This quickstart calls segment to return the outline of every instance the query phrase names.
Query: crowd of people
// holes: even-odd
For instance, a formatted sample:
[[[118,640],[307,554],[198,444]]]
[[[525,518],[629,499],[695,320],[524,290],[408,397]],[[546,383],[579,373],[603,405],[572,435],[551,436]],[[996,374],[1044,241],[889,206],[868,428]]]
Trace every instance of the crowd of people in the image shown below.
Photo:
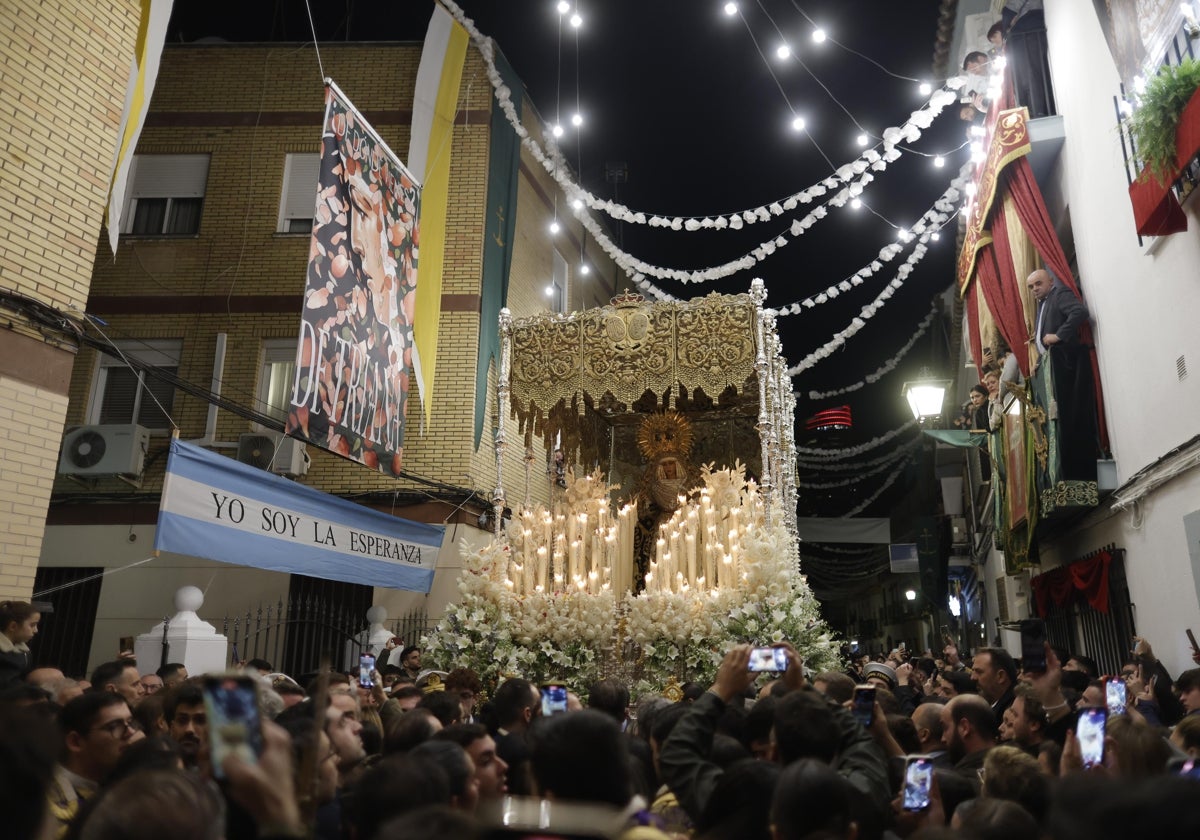
[[[336,838],[673,838],[1034,838],[1097,840],[1166,834],[1200,837],[1200,667],[1171,678],[1147,641],[1138,638],[1120,673],[1105,678],[1090,658],[1045,646],[1045,670],[1027,671],[1001,648],[981,648],[968,659],[949,643],[940,654],[851,657],[845,670],[809,674],[792,645],[778,644],[787,668],[765,674],[750,669],[751,647],[732,644],[710,686],[688,683],[666,696],[631,697],[627,687],[613,678],[596,682],[580,698],[562,686],[540,687],[513,675],[488,692],[473,671],[423,669],[418,647],[402,647],[398,663],[361,675],[326,671],[297,681],[258,659],[222,675],[191,675],[179,663],[146,670],[129,658],[101,664],[84,680],[49,667],[28,667],[39,616],[28,603],[0,602],[0,806],[6,837],[34,840]],[[1107,712],[1107,728],[1095,745],[1075,722],[1112,703],[1108,685],[1122,683],[1126,703]],[[248,686],[245,708],[227,699]],[[922,778],[905,771],[916,764],[930,769]],[[925,798],[910,795],[923,778]]]

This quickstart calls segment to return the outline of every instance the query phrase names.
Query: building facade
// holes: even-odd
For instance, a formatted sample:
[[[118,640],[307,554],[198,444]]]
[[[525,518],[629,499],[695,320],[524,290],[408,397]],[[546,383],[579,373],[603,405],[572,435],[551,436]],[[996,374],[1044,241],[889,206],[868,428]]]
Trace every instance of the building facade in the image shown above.
[[[202,617],[222,629],[223,618],[299,598],[331,600],[354,612],[374,603],[397,616],[415,611],[435,618],[457,593],[459,542],[485,539],[491,530],[480,526],[496,484],[494,387],[490,389],[481,446],[474,445],[475,380],[485,237],[490,235],[486,199],[493,98],[483,59],[473,46],[467,51],[453,136],[437,365],[430,422],[423,423],[415,399],[409,409],[402,478],[394,479],[310,445],[302,456],[263,419],[282,420],[290,390],[309,249],[324,92],[311,44],[168,46],[134,166],[119,250],[114,258],[105,243],[91,252],[88,337],[70,376],[66,422],[70,429],[139,425],[151,430],[143,467],[133,478],[90,474],[66,463],[56,482],[40,558],[40,582],[52,587],[104,576],[78,586],[81,615],[94,614],[95,633],[85,643],[89,666],[112,657],[121,638],[140,633],[171,611],[172,594],[188,583],[207,591]],[[183,438],[246,461],[246,435],[263,434],[279,445],[276,469],[299,482],[409,519],[448,526],[431,594],[303,583],[282,574],[176,555],[150,556],[171,423]],[[559,212],[560,233],[547,233],[563,195],[545,170],[525,151],[520,162],[507,305],[518,318],[554,307],[564,312],[605,304],[625,282],[598,252],[581,272],[582,227]],[[392,149],[407,150],[413,91],[421,44],[322,44],[323,67]],[[534,498],[549,494],[546,455],[536,442],[529,456],[512,420],[509,426],[504,485],[518,493],[531,474]],[[539,137],[541,121],[527,102],[522,116],[531,133]]]

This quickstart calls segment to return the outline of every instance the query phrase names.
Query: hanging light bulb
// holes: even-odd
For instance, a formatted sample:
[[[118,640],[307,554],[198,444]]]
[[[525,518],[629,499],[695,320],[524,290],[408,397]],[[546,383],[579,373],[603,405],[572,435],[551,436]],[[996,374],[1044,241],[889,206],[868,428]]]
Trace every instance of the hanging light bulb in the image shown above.
[[[585,262],[581,264],[580,269],[581,274],[587,276],[590,272],[590,266]]]
[[[908,240],[909,234],[908,230],[902,227],[898,229],[897,235],[899,239],[906,242]]]
[[[855,210],[862,208],[862,203],[861,199],[857,198],[852,199],[850,203],[850,207]]]
[[[801,132],[805,130],[806,126],[806,122],[804,118],[800,116],[796,116],[791,122],[791,126],[794,131]]]
[[[556,235],[560,232],[561,228],[560,224],[559,224],[556,219],[549,224],[549,230],[552,235]]]
[[[571,203],[572,207],[576,210],[582,209],[583,203],[581,199],[577,198],[574,198]]]
[[[857,136],[856,141],[858,146],[863,147],[867,146],[869,142],[869,136],[865,133],[861,133]]]
[[[776,50],[776,54],[779,59],[785,60],[791,56],[791,50],[789,45],[785,43],[778,46]]]
[[[572,116],[571,121],[573,126],[578,127],[582,126],[583,122],[583,118],[581,114],[577,112]]]
[[[965,185],[964,190],[965,195],[969,198],[973,198],[977,192],[977,186],[972,182]]]
[[[564,130],[560,123],[556,123],[551,127],[551,132],[554,137],[558,138],[562,137],[564,133]]]
[[[818,27],[812,32],[812,40],[816,43],[822,43],[826,41],[827,37],[826,31]]]
[[[571,17],[569,21],[572,27],[577,29],[581,27],[583,20],[577,10]]]
[[[938,168],[942,168],[945,164],[945,160],[943,156],[938,155],[933,158],[933,165]]]
[[[570,10],[570,4],[565,0],[560,0],[556,6],[557,12],[561,15],[567,14]]]
[[[930,236],[931,240],[936,241],[940,240],[940,234],[938,231],[934,231]]]
[[[554,289],[553,285],[546,285],[544,292],[547,297],[553,297],[554,293]]]
[[[920,94],[924,96],[928,96],[932,94],[932,85],[928,82],[921,82],[918,89]]]
[[[728,16],[732,16],[737,14],[738,8],[735,2],[727,2],[724,6],[724,13]]]

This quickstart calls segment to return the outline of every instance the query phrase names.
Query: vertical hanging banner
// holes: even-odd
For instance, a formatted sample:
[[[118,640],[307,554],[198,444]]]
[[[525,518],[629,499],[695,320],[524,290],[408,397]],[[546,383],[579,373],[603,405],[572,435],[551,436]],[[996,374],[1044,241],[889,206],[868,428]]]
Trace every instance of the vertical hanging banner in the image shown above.
[[[416,300],[417,322],[415,329],[416,352],[414,358],[416,376],[426,424],[431,418],[435,382],[444,253],[446,238],[451,155],[461,76],[469,38],[465,29],[439,4],[435,4],[425,40],[415,82],[408,165],[424,186],[424,199],[421,207],[422,257],[419,273],[421,291]]]
[[[521,148],[519,139],[508,123],[498,97],[494,97],[490,121],[486,232],[484,241],[483,268],[477,359],[474,428],[474,448],[478,450],[481,440],[487,404],[489,364],[500,359],[499,318],[500,310],[506,303],[512,252],[511,245],[515,231],[517,190]],[[517,112],[521,113],[523,92],[521,82],[503,55],[497,50],[493,60]]]
[[[413,322],[417,285],[420,185],[335,85],[327,81],[321,162],[293,389],[286,433],[385,473],[400,475],[413,346]]]
[[[106,211],[106,221],[111,251],[116,254],[122,222],[122,214],[133,157],[155,85],[168,25],[172,12],[173,0],[140,0],[140,17],[134,55],[130,65],[125,98],[115,148]]]

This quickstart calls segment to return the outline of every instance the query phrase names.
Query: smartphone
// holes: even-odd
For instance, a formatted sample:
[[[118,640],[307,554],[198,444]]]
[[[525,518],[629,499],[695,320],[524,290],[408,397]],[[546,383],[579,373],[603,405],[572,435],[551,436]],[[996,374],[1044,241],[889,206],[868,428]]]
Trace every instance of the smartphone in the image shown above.
[[[786,671],[788,666],[788,659],[786,649],[778,647],[758,647],[751,650],[748,668],[750,672],[779,672]]]
[[[1192,630],[1189,628],[1185,631],[1193,651],[1200,654],[1200,644],[1199,646]]]
[[[237,755],[249,763],[256,763],[263,750],[263,738],[256,679],[242,674],[206,676],[203,682],[203,694],[207,717],[211,761],[214,778],[224,779],[223,761],[230,755]]]
[[[1108,709],[1109,715],[1117,715],[1124,714],[1126,710],[1127,700],[1127,688],[1125,682],[1120,679],[1113,679],[1106,682],[1106,704]]]
[[[540,690],[543,716],[547,717],[567,712],[568,692],[566,685],[550,683],[542,686]]]
[[[865,728],[869,728],[873,721],[874,708],[876,697],[876,687],[872,685],[860,685],[855,687],[851,710],[856,721]]]
[[[1076,736],[1079,744],[1084,769],[1100,766],[1104,759],[1104,748],[1108,710],[1103,707],[1088,707],[1080,710],[1076,730]]]
[[[1169,773],[1197,780],[1200,780],[1200,760],[1195,759],[1188,757],[1172,758],[1168,763],[1167,768]]]
[[[1023,619],[1019,624],[1020,628],[1023,670],[1033,673],[1040,673],[1045,672],[1047,667],[1045,649],[1047,638],[1045,622],[1041,619]]]
[[[359,685],[365,688],[370,688],[374,686],[373,675],[376,664],[376,657],[370,654],[362,654],[360,658]]]
[[[934,765],[931,757],[927,755],[915,755],[909,757],[906,765],[903,798],[903,810],[915,812],[926,810],[930,804],[930,791],[933,775]]]

